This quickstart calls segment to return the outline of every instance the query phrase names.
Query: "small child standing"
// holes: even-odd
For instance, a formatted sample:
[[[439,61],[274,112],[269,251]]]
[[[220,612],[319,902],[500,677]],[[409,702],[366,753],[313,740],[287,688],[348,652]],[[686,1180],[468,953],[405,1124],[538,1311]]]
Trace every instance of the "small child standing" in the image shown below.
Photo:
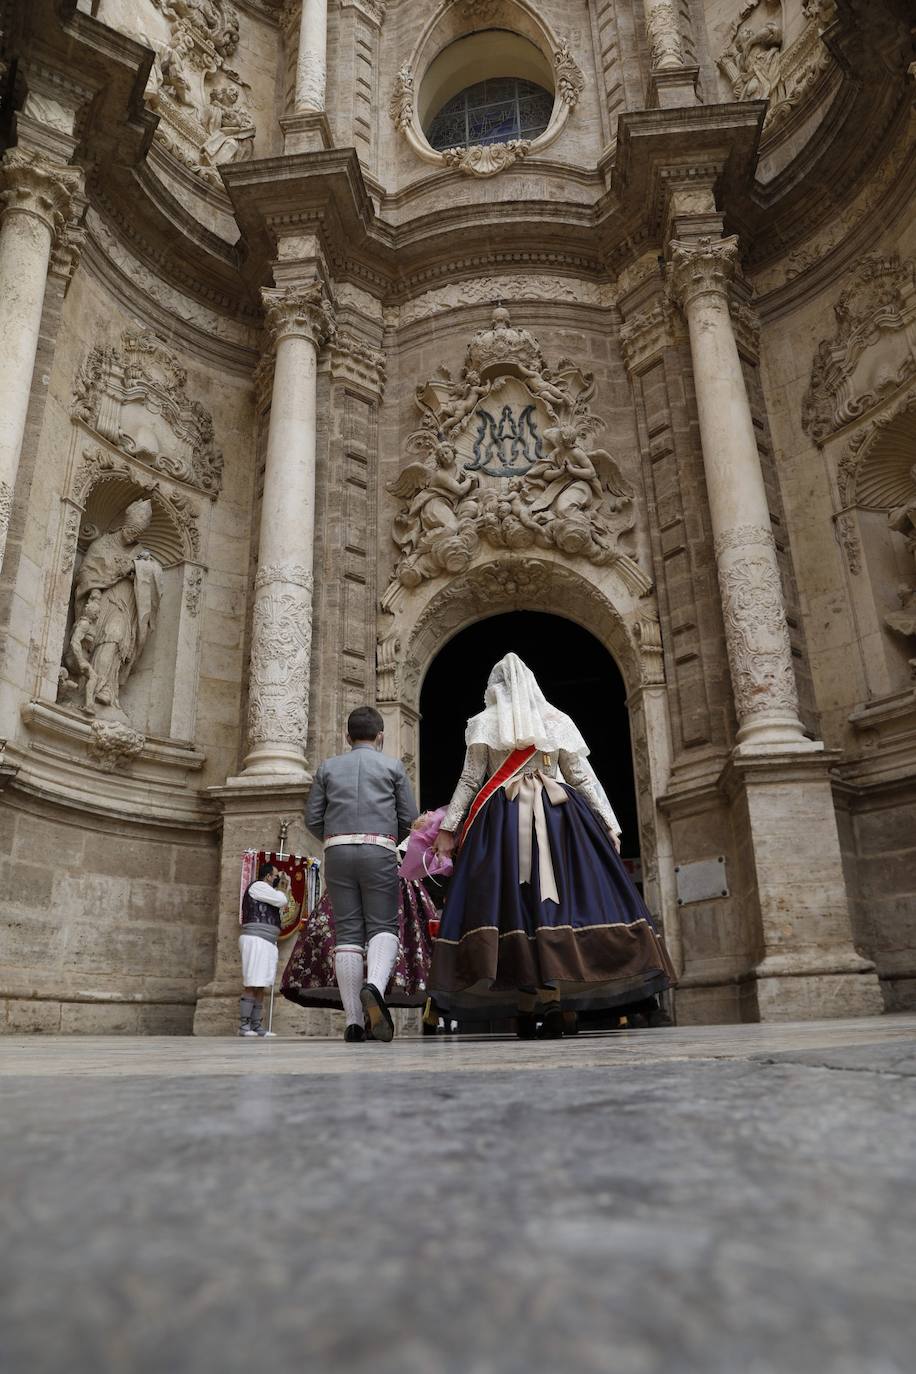
[[[240,1000],[240,1016],[239,1037],[273,1037],[273,1032],[264,1029],[262,1023],[264,988],[273,987],[278,963],[278,942],[281,925],[281,914],[289,902],[289,878],[280,874],[272,864],[265,862],[260,865],[257,878],[248,888],[243,897],[240,921],[242,928],[239,940],[242,968],[243,994]]]

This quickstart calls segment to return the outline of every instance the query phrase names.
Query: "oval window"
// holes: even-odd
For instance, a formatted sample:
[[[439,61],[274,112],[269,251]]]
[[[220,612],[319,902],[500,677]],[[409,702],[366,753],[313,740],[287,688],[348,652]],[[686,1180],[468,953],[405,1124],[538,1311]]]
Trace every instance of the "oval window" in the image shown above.
[[[498,77],[480,81],[465,88],[448,100],[436,113],[424,131],[431,146],[438,151],[454,148],[507,142],[518,139],[533,140],[549,126],[554,104],[554,94],[532,81],[513,77]]]

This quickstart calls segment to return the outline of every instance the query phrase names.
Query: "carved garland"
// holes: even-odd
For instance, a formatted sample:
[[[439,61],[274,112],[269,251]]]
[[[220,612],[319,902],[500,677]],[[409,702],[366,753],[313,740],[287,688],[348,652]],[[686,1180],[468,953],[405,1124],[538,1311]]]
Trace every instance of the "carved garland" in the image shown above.
[[[776,710],[783,710],[797,716],[798,700],[792,661],[791,647],[772,532],[762,527],[742,526],[725,532],[716,539],[715,548],[729,662],[739,721]],[[755,547],[764,548],[769,556],[754,556],[743,551]]]

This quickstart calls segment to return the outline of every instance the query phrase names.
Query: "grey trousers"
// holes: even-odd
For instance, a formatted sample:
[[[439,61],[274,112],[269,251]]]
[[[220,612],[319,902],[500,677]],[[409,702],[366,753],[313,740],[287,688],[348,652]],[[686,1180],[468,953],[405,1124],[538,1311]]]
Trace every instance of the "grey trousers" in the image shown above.
[[[385,932],[398,935],[398,908],[399,892],[397,870],[398,859],[394,852],[373,844],[349,844],[330,847],[324,855],[324,874],[334,914],[337,945],[365,945],[374,935]]]

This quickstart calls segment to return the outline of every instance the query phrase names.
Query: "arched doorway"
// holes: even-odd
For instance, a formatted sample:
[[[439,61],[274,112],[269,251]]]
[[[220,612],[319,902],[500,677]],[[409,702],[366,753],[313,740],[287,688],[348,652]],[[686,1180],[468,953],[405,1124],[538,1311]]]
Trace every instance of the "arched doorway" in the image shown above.
[[[420,803],[427,808],[444,804],[451,795],[464,758],[464,728],[467,718],[482,708],[486,681],[493,664],[507,652],[514,651],[532,668],[548,700],[573,717],[591,749],[590,761],[606,789],[623,830],[623,857],[638,860],[640,848],[625,682],[613,658],[595,636],[570,619],[540,612],[513,611],[482,619],[458,632],[438,653],[427,671],[420,694]]]

